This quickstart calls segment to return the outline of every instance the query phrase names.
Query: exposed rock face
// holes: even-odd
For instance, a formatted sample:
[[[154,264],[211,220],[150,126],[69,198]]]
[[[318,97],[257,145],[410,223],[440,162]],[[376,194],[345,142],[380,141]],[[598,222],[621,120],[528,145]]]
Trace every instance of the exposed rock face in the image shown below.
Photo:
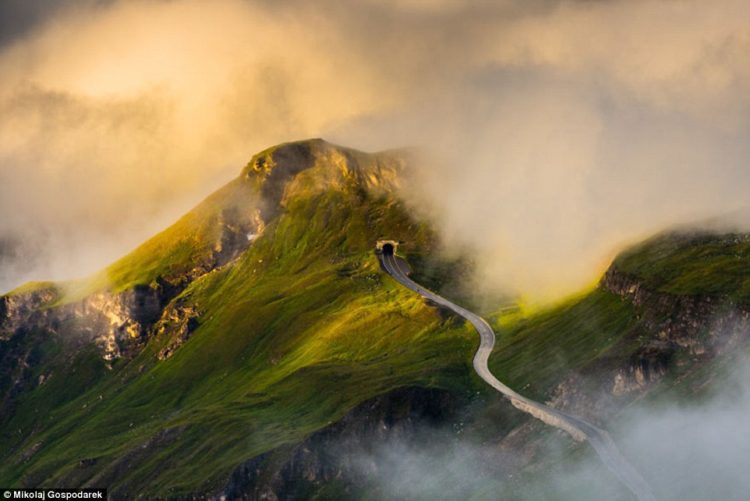
[[[40,307],[53,301],[58,297],[58,293],[55,288],[51,287],[42,289],[22,295],[10,295],[0,297],[0,340],[7,339],[22,326],[25,321]]]
[[[95,342],[101,349],[103,358],[109,361],[124,356],[143,345],[154,330],[155,323],[163,318],[158,327],[162,332],[171,328],[184,331],[178,336],[184,341],[195,326],[196,311],[181,312],[181,320],[174,318],[179,307],[164,310],[168,304],[194,280],[213,270],[230,262],[242,253],[252,243],[248,236],[262,232],[263,224],[257,211],[249,216],[229,209],[222,212],[218,223],[221,227],[220,235],[209,257],[189,272],[169,279],[160,278],[150,285],[137,285],[123,292],[98,291],[76,302],[55,306],[54,302],[59,298],[60,292],[53,286],[27,293],[0,297],[0,341],[8,339],[22,329],[45,331],[55,335],[65,331],[66,341],[77,343]]]
[[[727,352],[750,335],[750,311],[746,306],[733,304],[726,299],[708,296],[679,296],[652,291],[643,286],[638,280],[611,267],[601,282],[602,287],[620,296],[635,306],[645,330],[649,334],[647,342],[642,343],[634,355],[628,368],[620,371],[614,377],[612,394],[619,395],[642,389],[650,383],[660,379],[678,352],[686,359],[696,362],[708,360]]]
[[[375,155],[365,155],[360,152],[328,143],[320,138],[307,141],[288,143],[256,155],[246,167],[242,174],[244,178],[258,180],[263,201],[262,218],[267,221],[275,217],[288,202],[299,195],[346,187],[372,192],[396,192],[400,185],[401,173],[405,165],[404,152],[396,153],[382,152]]]
[[[636,278],[623,273],[613,266],[605,274],[599,287],[617,295],[634,306],[638,325],[622,340],[637,345],[625,363],[600,361],[585,374],[575,374],[568,377],[557,386],[549,402],[553,406],[568,410],[596,421],[606,418],[622,406],[623,402],[638,396],[660,381],[668,371],[677,368],[680,373],[688,373],[695,367],[699,367],[724,354],[750,339],[750,309],[745,305],[736,305],[721,297],[672,295],[648,289]],[[628,353],[631,348],[623,348]]]
[[[299,444],[292,447],[281,447],[248,460],[235,470],[224,489],[214,499],[278,500],[303,499],[327,483],[337,481],[348,495],[353,495],[355,489],[367,485],[368,469],[377,470],[378,464],[371,463],[363,467],[358,458],[375,446],[391,440],[406,442],[416,440],[416,431],[421,428],[444,424],[456,419],[458,410],[466,403],[465,399],[442,390],[418,388],[403,388],[378,397],[360,405],[339,421],[313,434]]]
[[[127,290],[117,293],[106,290],[97,291],[77,301],[55,305],[63,293],[54,285],[0,297],[0,406],[0,417],[11,414],[15,398],[26,389],[45,382],[52,374],[43,374],[38,378],[32,378],[34,369],[41,359],[44,340],[52,338],[76,352],[83,346],[92,343],[97,346],[107,364],[118,358],[133,356],[155,333],[169,340],[158,356],[162,359],[168,357],[197,329],[199,312],[183,299],[172,305],[174,299],[194,280],[236,259],[253,241],[248,236],[262,233],[264,225],[258,209],[249,215],[230,208],[220,212],[217,223],[221,229],[211,253],[191,270],[178,276],[160,277],[149,285],[137,285]]]
[[[51,291],[45,291],[2,298],[8,311],[3,319],[0,319],[0,329],[6,339],[21,331],[43,331],[54,335],[59,334],[64,327],[66,342],[77,344],[93,342],[100,346],[104,360],[112,360],[139,343],[146,334],[149,328],[159,317],[165,302],[169,300],[169,288],[164,288],[160,283],[149,286],[138,286],[118,294],[107,292],[97,292],[77,302],[56,306],[47,307],[55,296]]]
[[[263,232],[265,225],[258,208],[251,215],[243,214],[235,208],[230,208],[222,211],[219,222],[222,229],[220,238],[214,246],[212,255],[205,267],[196,274],[194,278],[219,267],[223,266],[238,257],[249,245],[252,240],[249,235],[256,237]]]
[[[163,360],[172,356],[177,349],[185,342],[189,339],[194,330],[198,327],[200,314],[195,306],[187,304],[183,301],[176,301],[168,306],[154,329],[156,336],[168,338],[167,344],[159,351],[158,358]]]
[[[163,304],[168,298],[160,285],[152,287],[140,286],[117,295],[106,293],[98,293],[85,299],[78,305],[60,308],[62,315],[68,314],[64,321],[73,322],[78,326],[78,330],[85,338],[92,339],[102,348],[104,359],[109,360],[122,356],[123,352],[136,345],[145,337],[150,327],[158,318]]]
[[[287,185],[290,179],[299,173],[314,166],[315,162],[314,147],[321,147],[326,145],[321,139],[307,142],[291,143],[274,150],[271,154],[257,156],[248,167],[247,176],[255,176],[262,179],[261,195],[264,201],[263,219],[270,220],[277,214]]]
[[[44,340],[52,338],[71,348],[73,354],[86,344],[94,343],[99,349],[102,357],[107,362],[122,356],[128,356],[144,343],[154,323],[158,320],[165,305],[170,300],[171,287],[155,284],[151,286],[138,286],[118,294],[107,292],[97,292],[77,302],[56,306],[52,306],[58,295],[54,289],[46,289],[25,294],[0,297],[1,313],[5,313],[0,319],[0,375],[4,381],[0,384],[1,417],[11,412],[13,399],[25,389],[43,384],[53,374],[44,374],[33,380],[32,375],[42,356]]]

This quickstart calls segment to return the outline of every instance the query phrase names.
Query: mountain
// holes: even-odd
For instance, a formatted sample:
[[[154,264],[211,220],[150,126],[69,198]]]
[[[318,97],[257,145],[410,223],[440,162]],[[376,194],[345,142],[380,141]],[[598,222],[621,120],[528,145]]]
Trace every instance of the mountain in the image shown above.
[[[499,458],[509,449],[527,451],[482,473],[482,485],[459,487],[480,493],[501,481],[538,476],[541,446],[550,439],[561,443],[566,455],[588,454],[585,449],[519,413],[482,384],[470,366],[479,339],[471,326],[399,285],[381,270],[373,249],[378,238],[402,241],[398,252],[411,264],[416,281],[459,299],[455,287],[469,267],[464,261],[447,262],[438,257],[439,240],[427,222],[418,219],[401,199],[409,157],[403,152],[362,153],[317,139],[278,145],[255,155],[237,178],[202,202],[179,221],[97,275],[72,283],[31,283],[0,298],[0,485],[107,486],[114,499],[220,497],[261,499],[390,497],[383,486],[372,480],[389,465],[376,454],[379,444],[395,442],[419,446],[437,429],[450,442],[491,444],[488,455]],[[672,391],[691,396],[704,390],[714,368],[730,352],[746,348],[750,313],[750,239],[747,235],[685,232],[662,234],[619,255],[596,288],[533,316],[490,314],[498,338],[489,366],[499,379],[530,396],[605,425],[635,400]],[[627,492],[615,486],[612,495],[627,498]]]

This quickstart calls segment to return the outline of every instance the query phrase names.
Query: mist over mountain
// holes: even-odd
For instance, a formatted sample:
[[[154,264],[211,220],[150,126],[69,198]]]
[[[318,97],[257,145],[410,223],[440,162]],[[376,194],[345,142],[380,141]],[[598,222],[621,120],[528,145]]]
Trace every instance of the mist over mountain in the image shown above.
[[[739,497],[745,485],[731,473],[741,470],[741,443],[728,438],[741,430],[745,398],[727,400],[727,393],[746,395],[743,377],[750,331],[749,234],[686,228],[659,234],[618,255],[596,286],[542,311],[529,310],[512,299],[476,301],[471,254],[450,257],[435,227],[401,199],[410,186],[413,156],[401,149],[372,154],[314,139],[273,146],[254,155],[234,178],[172,224],[109,266],[80,281],[31,282],[0,298],[0,483],[19,487],[106,486],[113,500],[145,497],[257,499],[317,497],[391,499],[395,488],[417,498],[468,496],[495,500],[499,488],[514,500],[554,496],[566,499],[631,499],[631,494],[588,445],[555,428],[555,419],[538,421],[476,377],[472,361],[479,339],[474,327],[451,310],[421,296],[396,281],[374,251],[377,241],[398,242],[398,258],[419,284],[485,314],[496,337],[487,368],[511,389],[560,411],[609,430],[654,492],[670,500],[680,493],[717,492]],[[727,453],[719,463],[731,469],[700,485],[680,480],[684,472],[711,462],[718,446]],[[674,444],[680,433],[659,432],[667,423],[679,423],[691,442]],[[729,435],[714,430],[715,421],[734,429]],[[674,452],[698,457],[688,463]]]
[[[0,10],[0,488],[107,488],[110,499],[488,499],[570,500],[739,499],[747,498],[750,316],[750,3],[742,0],[465,1],[459,0],[214,0],[7,0]]]
[[[748,6],[740,0],[716,2],[607,1],[601,2],[372,2],[324,3],[224,0],[209,3],[188,0],[171,2],[55,2],[55,8],[41,9],[12,2],[4,6],[5,19],[26,18],[25,28],[6,35],[0,49],[0,64],[4,77],[0,89],[0,167],[1,235],[38,251],[38,263],[26,272],[5,273],[4,291],[27,279],[68,278],[94,272],[167,224],[228,179],[251,151],[299,137],[323,137],[368,151],[416,145],[426,156],[409,199],[456,249],[472,248],[485,289],[526,294],[531,300],[552,300],[592,282],[619,249],[669,225],[715,216],[746,205],[748,110]]]

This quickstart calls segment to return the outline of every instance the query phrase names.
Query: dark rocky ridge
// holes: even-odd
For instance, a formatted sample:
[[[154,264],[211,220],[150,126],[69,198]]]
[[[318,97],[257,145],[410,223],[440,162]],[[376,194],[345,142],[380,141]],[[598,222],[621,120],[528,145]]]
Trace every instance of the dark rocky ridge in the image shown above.
[[[722,355],[747,340],[750,333],[750,309],[744,305],[739,305],[720,297],[673,295],[649,290],[641,282],[611,266],[601,281],[601,287],[618,295],[635,306],[645,331],[650,334],[631,359],[630,367],[623,373],[618,374],[612,388],[612,393],[616,395],[628,392],[658,380],[666,371],[678,352],[698,363],[705,362]]]
[[[638,398],[660,383],[668,373],[675,375],[678,381],[692,374],[733,350],[747,345],[750,341],[750,307],[732,302],[725,298],[705,295],[674,295],[651,290],[636,278],[621,271],[614,265],[609,268],[600,282],[599,288],[617,295],[623,300],[633,305],[636,318],[635,325],[622,337],[620,350],[627,357],[610,359],[603,357],[582,373],[572,374],[564,378],[551,394],[550,403],[555,406],[586,417],[602,425],[628,403]]]
[[[281,208],[281,202],[289,180],[299,173],[312,167],[316,163],[313,148],[321,148],[327,144],[320,139],[302,142],[291,143],[274,150],[269,154],[256,156],[246,168],[246,177],[260,177],[262,181],[261,193],[263,201],[262,218],[267,221],[275,217]]]

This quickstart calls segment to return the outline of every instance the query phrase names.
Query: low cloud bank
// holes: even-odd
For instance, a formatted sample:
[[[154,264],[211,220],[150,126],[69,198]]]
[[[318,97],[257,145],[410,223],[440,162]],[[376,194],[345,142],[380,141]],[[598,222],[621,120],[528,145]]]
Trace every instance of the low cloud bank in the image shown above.
[[[671,398],[660,398],[657,403],[637,405],[627,411],[611,431],[619,447],[649,482],[659,500],[670,501],[715,499],[744,500],[750,487],[750,479],[746,474],[750,448],[750,428],[747,417],[750,412],[750,360],[744,358],[725,366],[711,378],[712,392],[702,400],[681,402]],[[529,456],[529,449],[500,448],[492,443],[478,444],[470,442],[465,436],[442,432],[435,432],[419,444],[396,441],[385,443],[358,459],[362,474],[367,475],[385,498],[412,499],[561,499],[570,500],[631,499],[631,495],[601,463],[592,451],[583,458],[569,453],[566,438],[552,439],[536,452],[534,473],[521,475],[513,471],[520,459]],[[471,430],[465,429],[465,435],[471,436]]]
[[[537,300],[551,299],[591,283],[619,248],[665,226],[733,211],[747,204],[750,115],[750,6],[742,0],[715,2],[642,0],[638,1],[426,2],[275,2],[238,0],[147,2],[55,1],[55,9],[24,11],[17,2],[6,3],[6,19],[16,11],[25,24],[0,36],[0,241],[30,250],[26,260],[4,253],[0,290],[28,279],[62,278],[89,273],[125,252],[236,174],[252,152],[285,140],[322,136],[339,143],[372,150],[415,144],[426,153],[409,196],[414,206],[433,221],[451,248],[469,250],[476,258],[485,291],[520,293]]]

